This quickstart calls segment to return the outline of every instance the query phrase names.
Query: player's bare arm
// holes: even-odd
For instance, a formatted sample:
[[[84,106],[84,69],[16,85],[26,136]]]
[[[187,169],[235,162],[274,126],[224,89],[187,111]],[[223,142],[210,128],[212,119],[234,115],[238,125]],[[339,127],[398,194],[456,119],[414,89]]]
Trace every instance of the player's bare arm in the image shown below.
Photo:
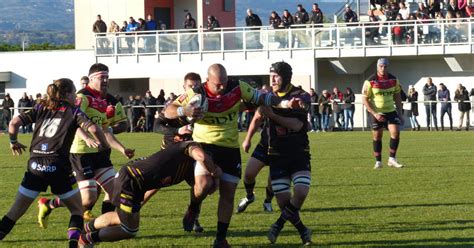
[[[10,121],[8,130],[10,139],[10,149],[12,150],[12,154],[15,155],[21,155],[26,150],[26,146],[17,141],[17,137],[19,129],[19,128],[22,124],[22,123],[21,119],[17,116]]]
[[[133,149],[127,148],[115,137],[113,133],[112,133],[107,129],[103,129],[105,136],[107,141],[110,146],[111,147],[122,153],[125,156],[130,159],[130,158],[134,157],[134,154],[135,150]]]

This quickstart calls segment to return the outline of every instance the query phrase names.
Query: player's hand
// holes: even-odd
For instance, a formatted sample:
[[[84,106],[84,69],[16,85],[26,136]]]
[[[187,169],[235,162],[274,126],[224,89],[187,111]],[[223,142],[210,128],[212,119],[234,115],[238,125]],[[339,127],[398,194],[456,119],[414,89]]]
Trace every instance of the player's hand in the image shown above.
[[[122,152],[124,156],[125,156],[129,159],[133,158],[135,154],[133,153],[135,153],[135,149],[133,149],[125,148],[123,152]]]
[[[12,149],[12,154],[15,155],[20,155],[24,152],[25,152],[27,147],[22,144],[18,142],[17,143],[11,144],[10,145],[11,151]]]
[[[101,144],[100,142],[94,139],[89,137],[90,138],[88,138],[85,140],[86,144],[89,148],[98,148]]]
[[[375,119],[379,122],[384,122],[385,120],[385,119],[384,115],[383,115],[379,113],[375,113],[374,116]]]
[[[192,106],[188,105],[183,107],[183,113],[188,117],[189,117],[193,118],[198,119],[202,118],[203,114],[201,108],[202,107],[196,106]]]
[[[304,108],[304,104],[302,100],[299,98],[293,98],[289,101],[288,105],[290,109]]]
[[[192,130],[191,125],[186,125],[178,129],[178,133],[179,135],[192,134]]]
[[[242,147],[245,153],[249,153],[248,152],[251,146],[251,141],[246,139],[245,138],[242,144]]]

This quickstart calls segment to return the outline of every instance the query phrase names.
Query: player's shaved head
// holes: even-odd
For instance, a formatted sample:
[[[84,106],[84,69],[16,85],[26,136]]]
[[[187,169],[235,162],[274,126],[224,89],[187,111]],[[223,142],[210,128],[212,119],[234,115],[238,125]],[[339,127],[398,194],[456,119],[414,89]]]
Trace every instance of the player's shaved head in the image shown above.
[[[208,85],[213,94],[218,94],[223,93],[225,89],[227,84],[228,78],[226,70],[223,65],[219,64],[212,64],[208,69]]]

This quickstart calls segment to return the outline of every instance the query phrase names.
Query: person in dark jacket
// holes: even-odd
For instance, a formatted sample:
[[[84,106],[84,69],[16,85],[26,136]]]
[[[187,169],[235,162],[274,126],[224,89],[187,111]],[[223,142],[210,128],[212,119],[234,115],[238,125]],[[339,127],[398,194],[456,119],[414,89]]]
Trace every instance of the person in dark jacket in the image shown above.
[[[420,126],[418,122],[416,117],[419,115],[418,108],[418,102],[417,104],[418,98],[418,93],[415,88],[411,85],[409,87],[407,98],[407,102],[410,103],[410,110],[406,111],[409,118],[411,126],[413,131],[417,130],[419,131],[420,130]]]
[[[313,88],[311,88],[309,93],[311,97],[310,117],[310,121],[312,129],[311,131],[315,131],[317,132],[321,131],[321,116],[319,110],[319,105],[318,103],[319,97],[318,95]]]
[[[432,116],[434,126],[435,126],[436,131],[438,131],[437,120],[436,95],[437,91],[436,87],[433,83],[431,77],[429,77],[426,84],[424,85],[423,90],[425,104],[426,116],[426,120],[428,131],[432,130],[431,129],[431,118]],[[425,102],[427,101],[435,101],[433,102]]]
[[[142,100],[141,104],[145,107],[145,132],[152,132],[153,130],[154,120],[154,116],[157,109],[156,107],[150,107],[148,106],[153,106],[157,104],[157,100],[156,99],[152,94],[150,90],[148,90],[145,96]]]
[[[260,29],[260,26],[262,26],[262,22],[258,15],[253,13],[252,9],[247,9],[247,15],[245,19],[247,28],[248,27],[254,27],[249,29],[252,30],[256,30]],[[247,48],[254,49],[259,49],[263,47],[261,43],[260,42],[260,32],[258,31],[252,31],[247,34]]]
[[[294,15],[294,20],[295,24],[306,24],[309,20],[309,16],[306,10],[303,8],[301,4],[298,4],[297,6],[297,10]]]
[[[319,7],[317,3],[314,3],[312,7],[312,14],[310,20],[311,20],[311,24],[322,24],[323,22],[323,13]],[[323,25],[319,25],[317,26],[321,26]]]
[[[247,9],[247,15],[245,19],[247,28],[248,27],[257,27],[262,26],[262,22],[258,15],[253,13],[252,9]]]
[[[96,22],[94,22],[92,31],[95,33],[106,33],[107,31],[107,26],[105,22],[101,19],[101,15],[97,15],[97,19]],[[108,39],[107,39],[104,37],[99,39],[98,40],[98,44],[101,49],[108,47]],[[106,36],[104,35],[106,34],[102,34],[98,36]]]
[[[353,114],[354,116],[355,106],[354,104],[355,100],[355,96],[352,89],[349,87],[347,87],[344,94],[343,102],[344,104],[342,105],[344,113],[344,130],[347,131],[352,131],[354,127]],[[349,123],[351,124],[349,129]]]
[[[442,83],[440,83],[439,86],[438,95],[438,99],[441,103],[441,112],[440,116],[441,124],[441,130],[444,131],[444,115],[447,114],[450,122],[450,130],[454,130],[453,129],[452,123],[453,124],[451,111],[452,107],[450,95],[450,93],[446,86]]]
[[[470,121],[470,115],[471,105],[469,101],[469,93],[466,89],[462,84],[458,84],[458,86],[455,92],[455,95],[454,100],[458,102],[458,108],[460,112],[460,114],[459,125],[457,131],[460,131],[462,128],[464,117],[466,114],[466,131],[470,130],[469,129]]]
[[[328,131],[329,128],[330,116],[332,112],[331,101],[331,95],[327,90],[323,90],[321,95],[319,99],[319,106],[321,114],[322,120],[321,119],[322,125],[322,131],[324,132]]]
[[[345,123],[342,106],[344,96],[342,92],[337,87],[333,87],[333,92],[331,96],[331,101],[333,105],[332,107],[333,111],[334,129],[335,131],[336,127],[340,130],[345,126],[344,122]]]
[[[28,98],[27,94],[25,91],[22,97],[18,102],[18,107],[24,109],[19,109],[19,113],[23,113],[27,111],[28,109],[26,108],[31,108],[33,105]],[[21,126],[22,133],[27,133],[29,129],[27,125],[25,126]]]
[[[3,128],[4,126],[6,131],[7,129],[9,124],[13,115],[14,115],[14,110],[9,108],[14,108],[14,102],[11,98],[9,94],[10,93],[7,93],[2,103],[3,117],[2,116]]]
[[[207,29],[208,31],[212,31],[221,27],[219,22],[218,21],[214,16],[210,15],[209,17],[208,15],[207,24]]]

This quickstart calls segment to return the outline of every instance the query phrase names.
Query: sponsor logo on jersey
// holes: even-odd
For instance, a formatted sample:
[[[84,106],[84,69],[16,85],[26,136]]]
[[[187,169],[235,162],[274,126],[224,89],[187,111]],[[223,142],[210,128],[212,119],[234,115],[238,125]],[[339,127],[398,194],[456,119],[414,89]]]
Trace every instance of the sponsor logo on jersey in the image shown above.
[[[48,149],[48,144],[46,143],[42,144],[41,145],[41,150],[43,151],[47,151]]]

